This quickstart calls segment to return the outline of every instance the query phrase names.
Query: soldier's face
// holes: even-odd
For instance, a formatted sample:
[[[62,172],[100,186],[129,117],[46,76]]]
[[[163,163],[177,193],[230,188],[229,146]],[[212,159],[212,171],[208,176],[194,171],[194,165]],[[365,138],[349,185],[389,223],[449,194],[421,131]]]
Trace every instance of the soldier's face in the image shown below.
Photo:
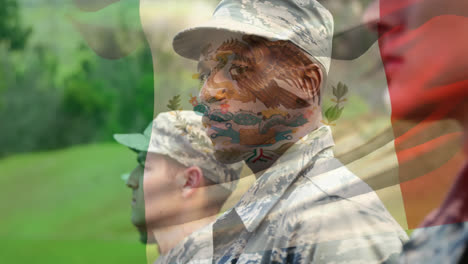
[[[139,164],[131,173],[131,174],[127,181],[127,186],[133,190],[132,193],[131,208],[132,206],[131,220],[134,225],[138,227],[144,227],[145,225],[144,197],[143,196],[143,172],[144,168]]]
[[[199,62],[199,71],[203,85],[200,92],[201,103],[205,106],[203,121],[209,136],[212,140],[221,159],[227,162],[236,162],[245,158],[252,149],[269,146],[281,141],[286,144],[292,139],[292,135],[297,128],[308,122],[303,109],[310,108],[313,103],[319,101],[319,88],[321,80],[321,76],[317,65],[311,65],[309,59],[300,51],[292,47],[290,43],[281,42],[273,42],[250,36],[245,36],[241,39],[230,39],[203,54]]]
[[[144,163],[146,156],[146,152],[140,152],[137,157],[137,160],[139,164],[131,173],[126,182],[127,186],[132,189],[131,212],[131,220],[132,224],[136,226],[139,231],[141,235],[140,239],[145,243],[147,238],[146,233],[145,206],[144,200],[143,185]]]
[[[162,155],[151,153],[147,153],[144,169],[143,184],[144,195],[145,221],[148,228],[157,228],[169,226],[176,224],[176,219],[179,214],[184,211],[185,207],[183,206],[186,201],[183,198],[181,194],[182,190],[179,183],[177,181],[176,172],[166,158]]]
[[[468,44],[468,17],[468,2],[453,0],[446,1],[428,0],[380,0],[373,3],[368,10],[368,14],[373,12],[375,17],[380,17],[380,21],[372,27],[379,31],[379,46],[389,85],[390,96],[392,103],[392,113],[395,117],[410,118],[421,118],[439,111],[439,115],[445,115],[441,112],[449,112],[460,103],[467,100],[468,92],[464,83],[468,78],[465,70],[468,66],[468,59],[465,48]]]

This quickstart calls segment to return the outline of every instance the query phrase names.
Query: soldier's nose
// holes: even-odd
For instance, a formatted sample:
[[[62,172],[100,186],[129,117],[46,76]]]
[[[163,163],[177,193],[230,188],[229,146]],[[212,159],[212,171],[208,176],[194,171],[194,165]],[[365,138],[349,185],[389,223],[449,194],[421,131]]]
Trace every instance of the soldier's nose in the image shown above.
[[[362,22],[363,24],[367,26],[370,30],[377,31],[376,25],[379,21],[380,16],[379,1],[380,0],[374,0],[368,5],[363,15]]]
[[[391,30],[395,30],[398,26],[399,27],[403,26],[406,21],[406,13],[409,9],[418,0],[374,0],[368,7],[365,12],[363,18],[363,23],[369,27],[372,30],[379,33],[379,37],[383,35]],[[397,28],[400,30],[402,28]]]
[[[135,168],[131,173],[126,182],[127,187],[128,187],[132,189],[137,189],[139,185],[139,174],[140,172],[139,168]]]
[[[227,99],[227,89],[223,88],[219,88],[215,89],[206,89],[201,91],[201,96],[202,100],[208,103],[213,103]]]

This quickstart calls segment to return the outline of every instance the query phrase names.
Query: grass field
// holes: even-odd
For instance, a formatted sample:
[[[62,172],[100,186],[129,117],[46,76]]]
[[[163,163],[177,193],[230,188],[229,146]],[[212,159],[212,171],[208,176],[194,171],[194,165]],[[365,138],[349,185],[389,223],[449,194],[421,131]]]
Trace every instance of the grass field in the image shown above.
[[[0,195],[0,208],[1,212],[0,225],[0,263],[146,263],[145,246],[138,242],[138,235],[130,222],[130,192],[120,179],[120,175],[131,170],[136,163],[134,153],[119,145],[110,143],[105,144],[82,146],[58,151],[19,155],[0,160],[0,184],[2,188]]]
[[[63,150],[12,156],[0,161],[0,184],[2,188],[0,195],[0,208],[2,215],[0,219],[0,263],[147,263],[146,247],[138,242],[138,234],[130,222],[130,191],[120,179],[120,175],[131,170],[136,164],[135,155],[125,147],[111,143],[75,147]],[[403,209],[399,200],[399,190],[379,190],[379,194],[389,210],[400,223],[405,226]],[[150,250],[148,254],[152,260],[158,256]],[[250,183],[246,178],[246,189]]]

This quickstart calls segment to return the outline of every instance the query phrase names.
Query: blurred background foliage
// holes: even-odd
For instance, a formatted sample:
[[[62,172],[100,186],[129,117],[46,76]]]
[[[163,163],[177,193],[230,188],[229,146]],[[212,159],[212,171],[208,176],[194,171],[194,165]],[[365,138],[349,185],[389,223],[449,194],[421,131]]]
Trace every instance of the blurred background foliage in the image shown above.
[[[158,70],[154,72],[151,52],[140,25],[139,10],[139,1],[106,1],[112,4],[96,10],[96,1],[0,0],[0,54],[2,58],[0,72],[0,123],[3,128],[0,140],[0,157],[13,153],[55,149],[83,143],[112,141],[112,134],[139,131],[145,128],[153,116],[154,95],[153,84],[155,82],[156,94],[162,93],[166,98],[159,98],[163,101],[172,94],[179,92],[188,98],[190,89],[197,93],[198,82],[190,78],[195,68],[180,62],[167,44],[173,29],[169,26],[160,30],[158,38],[161,45],[153,48],[154,55],[158,60]],[[162,107],[155,107],[157,112],[167,110]]]

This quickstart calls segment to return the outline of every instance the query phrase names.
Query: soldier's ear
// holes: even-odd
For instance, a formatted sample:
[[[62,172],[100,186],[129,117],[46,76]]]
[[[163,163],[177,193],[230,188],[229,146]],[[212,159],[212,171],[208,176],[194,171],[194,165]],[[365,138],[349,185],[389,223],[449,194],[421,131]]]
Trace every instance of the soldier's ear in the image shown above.
[[[316,90],[320,88],[323,78],[323,74],[321,69],[318,65],[314,64],[309,64],[309,65],[305,67],[304,72],[311,82],[312,85],[312,89]]]
[[[181,173],[181,177],[183,177],[183,180],[182,193],[181,193],[183,198],[188,198],[192,196],[198,189],[198,188],[202,186],[203,178],[203,174],[202,170],[198,167],[197,166],[193,166],[186,169]]]

